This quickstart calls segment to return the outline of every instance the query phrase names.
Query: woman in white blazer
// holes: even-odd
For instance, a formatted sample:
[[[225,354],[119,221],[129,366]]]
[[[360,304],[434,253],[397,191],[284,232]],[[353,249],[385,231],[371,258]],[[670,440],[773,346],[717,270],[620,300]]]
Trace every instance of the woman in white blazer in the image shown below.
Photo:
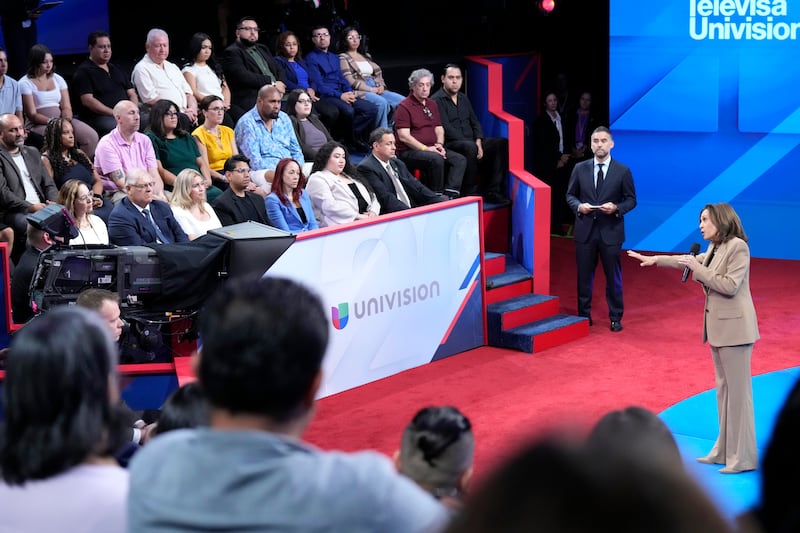
[[[720,432],[712,449],[708,454],[697,459],[700,463],[726,465],[719,472],[729,474],[753,470],[757,467],[757,453],[752,392],[751,359],[754,343],[759,337],[757,318],[749,287],[750,253],[742,223],[733,208],[727,203],[708,204],[701,210],[699,227],[704,239],[711,243],[706,253],[696,255],[665,255],[647,256],[628,250],[628,255],[640,261],[642,266],[655,265],[682,269],[687,268],[693,272],[693,279],[702,285],[705,293],[703,341],[710,345],[715,371],[719,426]]]
[[[368,181],[361,177],[350,161],[345,147],[337,141],[330,141],[321,147],[316,155],[306,189],[311,199],[314,212],[320,227],[332,226],[353,221],[377,217],[380,211],[380,205]]]

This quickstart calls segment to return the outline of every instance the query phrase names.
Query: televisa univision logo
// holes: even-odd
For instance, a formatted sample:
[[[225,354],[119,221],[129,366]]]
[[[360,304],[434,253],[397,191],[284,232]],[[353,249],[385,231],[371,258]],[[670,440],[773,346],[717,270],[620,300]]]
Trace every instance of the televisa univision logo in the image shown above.
[[[433,281],[429,283],[424,283],[417,286],[385,293],[378,296],[363,299],[354,303],[353,308],[353,314],[356,319],[378,315],[402,307],[416,304],[440,296],[441,292],[439,281]],[[350,306],[349,302],[343,302],[331,308],[331,323],[338,331],[343,329],[348,325],[350,315],[349,310]]]

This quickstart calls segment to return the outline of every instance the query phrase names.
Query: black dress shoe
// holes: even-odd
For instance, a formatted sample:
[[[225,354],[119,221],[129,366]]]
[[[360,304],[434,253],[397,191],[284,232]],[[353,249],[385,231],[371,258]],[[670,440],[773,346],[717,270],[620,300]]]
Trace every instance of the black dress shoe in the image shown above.
[[[611,321],[610,328],[611,332],[618,332],[623,330],[623,327],[620,321]]]

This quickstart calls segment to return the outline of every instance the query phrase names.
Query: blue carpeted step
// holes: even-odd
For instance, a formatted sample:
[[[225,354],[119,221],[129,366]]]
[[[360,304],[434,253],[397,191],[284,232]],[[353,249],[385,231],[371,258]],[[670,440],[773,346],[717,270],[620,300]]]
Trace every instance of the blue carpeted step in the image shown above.
[[[489,328],[489,345],[515,349],[529,353],[538,352],[551,347],[563,344],[589,334],[589,326],[586,318],[562,314],[558,314],[529,324],[506,330],[495,330]]]
[[[502,274],[506,268],[506,254],[493,252],[485,252],[484,256],[485,274],[487,277]]]
[[[515,262],[506,259],[504,272],[499,274],[487,276],[487,290],[490,290],[520,282],[520,281],[529,280],[532,278],[531,274],[521,265]]]
[[[559,305],[559,299],[555,296],[531,293],[492,303],[487,305],[487,315],[488,327],[492,329],[505,330],[540,320],[558,313]]]

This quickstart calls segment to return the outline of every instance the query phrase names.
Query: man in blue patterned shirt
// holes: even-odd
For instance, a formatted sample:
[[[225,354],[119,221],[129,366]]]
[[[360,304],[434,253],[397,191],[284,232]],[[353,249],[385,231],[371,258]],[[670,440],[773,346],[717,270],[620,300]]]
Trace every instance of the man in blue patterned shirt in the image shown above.
[[[240,152],[250,160],[251,180],[267,191],[275,168],[280,160],[287,157],[295,159],[301,167],[305,162],[300,145],[297,139],[289,116],[280,110],[282,94],[276,86],[265,85],[259,91],[255,106],[241,117],[235,127],[235,141]]]

